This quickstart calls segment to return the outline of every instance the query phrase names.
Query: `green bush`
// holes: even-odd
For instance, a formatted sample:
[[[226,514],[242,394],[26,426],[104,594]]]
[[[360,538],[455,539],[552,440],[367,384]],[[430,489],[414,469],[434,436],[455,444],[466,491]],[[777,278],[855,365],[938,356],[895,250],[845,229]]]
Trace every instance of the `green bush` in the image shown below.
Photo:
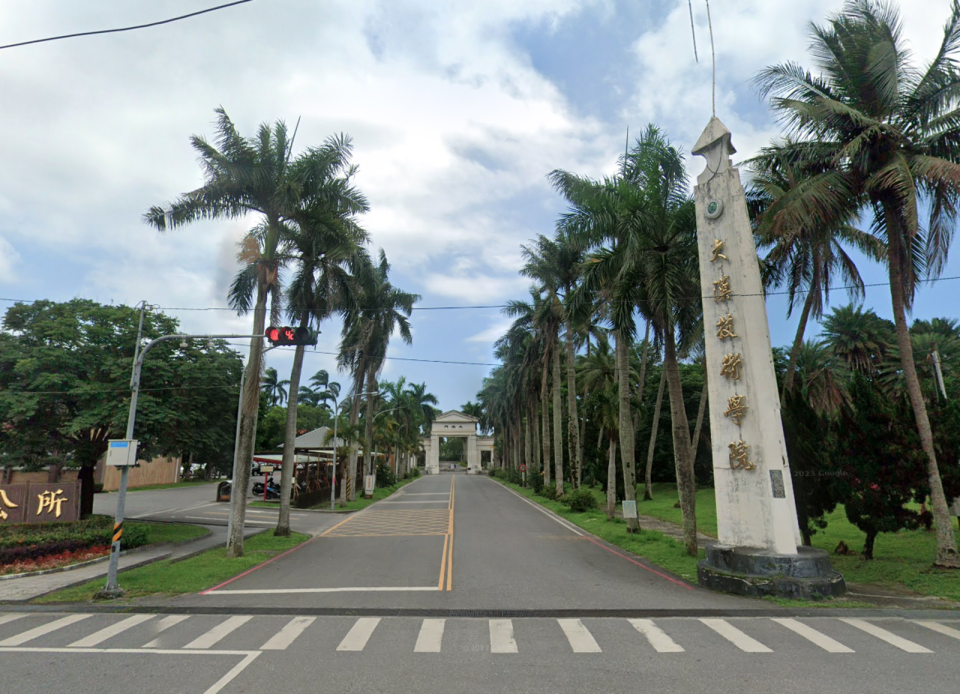
[[[531,474],[528,473],[528,483],[535,493],[539,494],[543,488],[544,484],[544,479],[542,475],[537,473]]]
[[[80,521],[67,523],[23,524],[0,527],[0,564],[8,564],[25,560],[36,559],[69,551],[74,552],[95,547],[105,547],[111,545],[112,539],[113,519],[108,516],[99,515]],[[122,541],[122,549],[132,549],[149,543],[149,531],[144,525],[125,525]]]
[[[596,498],[588,489],[580,489],[564,496],[563,501],[570,507],[572,512],[584,512],[593,509],[598,508],[598,503]]]
[[[385,462],[381,462],[377,465],[376,472],[376,486],[379,488],[395,486],[397,480],[396,476]]]
[[[539,495],[548,499],[555,499],[557,489],[555,484],[552,483],[548,485],[543,485],[539,491],[537,492]]]

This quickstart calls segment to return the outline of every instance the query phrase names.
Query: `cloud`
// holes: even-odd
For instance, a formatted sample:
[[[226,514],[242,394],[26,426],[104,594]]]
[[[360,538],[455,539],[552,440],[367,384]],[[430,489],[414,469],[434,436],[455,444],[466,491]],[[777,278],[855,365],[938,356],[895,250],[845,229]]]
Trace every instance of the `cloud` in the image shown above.
[[[0,236],[0,284],[12,285],[18,282],[18,269],[21,263],[22,259],[20,255],[9,241]]]

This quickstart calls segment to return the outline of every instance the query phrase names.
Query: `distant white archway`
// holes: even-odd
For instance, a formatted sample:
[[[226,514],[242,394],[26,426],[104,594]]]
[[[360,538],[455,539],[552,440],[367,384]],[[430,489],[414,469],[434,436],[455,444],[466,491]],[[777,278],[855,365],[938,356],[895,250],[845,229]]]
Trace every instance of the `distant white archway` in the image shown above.
[[[432,424],[430,435],[421,439],[421,443],[426,453],[426,474],[440,474],[440,447],[439,438],[444,437],[459,437],[466,438],[467,468],[468,474],[478,474],[481,469],[482,452],[490,451],[492,463],[494,456],[493,436],[480,436],[477,432],[478,418],[459,411],[448,411],[438,416]]]

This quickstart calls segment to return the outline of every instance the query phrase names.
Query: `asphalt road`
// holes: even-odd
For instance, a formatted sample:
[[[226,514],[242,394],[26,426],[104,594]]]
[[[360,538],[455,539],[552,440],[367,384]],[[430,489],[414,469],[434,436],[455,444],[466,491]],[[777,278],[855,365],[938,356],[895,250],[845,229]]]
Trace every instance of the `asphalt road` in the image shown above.
[[[600,691],[647,691],[666,694],[694,693],[867,694],[957,690],[960,618],[957,612],[899,613],[783,609],[767,603],[704,592],[599,542],[487,478],[446,474],[413,482],[387,501],[346,517],[323,517],[328,524],[310,543],[203,595],[132,607],[128,613],[103,613],[78,605],[73,612],[0,609],[0,690],[23,693],[64,691],[215,694],[219,692],[384,692],[406,694],[489,692],[572,694]]]
[[[130,519],[164,521],[226,526],[228,524],[230,503],[215,501],[217,483],[210,483],[158,490],[145,490],[128,492],[125,505],[125,517]],[[291,510],[291,527],[297,531],[312,534],[321,532],[343,518],[338,514],[325,514],[305,511]],[[278,509],[256,508],[247,506],[245,526],[255,528],[267,528],[277,526]],[[115,515],[118,493],[101,493],[94,496],[94,512],[100,514]],[[263,480],[261,476],[253,479],[250,484]],[[248,493],[248,501],[258,500]]]

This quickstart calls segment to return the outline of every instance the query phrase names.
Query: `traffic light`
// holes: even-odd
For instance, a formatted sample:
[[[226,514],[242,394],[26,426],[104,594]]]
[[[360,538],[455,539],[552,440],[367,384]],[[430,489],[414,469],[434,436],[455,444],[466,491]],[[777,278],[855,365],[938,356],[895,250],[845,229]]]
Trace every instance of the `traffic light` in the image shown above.
[[[317,334],[304,327],[293,328],[288,326],[280,327],[275,327],[271,326],[264,332],[267,339],[271,344],[276,346],[289,345],[317,345]]]

